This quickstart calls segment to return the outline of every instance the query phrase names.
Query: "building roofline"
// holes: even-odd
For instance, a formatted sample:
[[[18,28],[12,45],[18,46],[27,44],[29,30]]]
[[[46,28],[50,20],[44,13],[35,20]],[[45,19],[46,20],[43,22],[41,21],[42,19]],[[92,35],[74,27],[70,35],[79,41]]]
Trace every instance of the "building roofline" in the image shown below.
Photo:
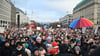
[[[23,12],[20,8],[16,8],[16,12],[20,12],[24,14],[25,15],[26,15],[24,11]]]
[[[75,6],[73,10],[75,10],[79,8],[85,4],[91,1],[92,0],[83,0]]]

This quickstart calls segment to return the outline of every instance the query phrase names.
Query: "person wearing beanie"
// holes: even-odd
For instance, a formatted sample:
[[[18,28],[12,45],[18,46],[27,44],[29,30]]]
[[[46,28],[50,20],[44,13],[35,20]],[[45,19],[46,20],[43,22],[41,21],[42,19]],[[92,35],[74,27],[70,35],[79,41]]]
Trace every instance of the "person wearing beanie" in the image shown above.
[[[75,52],[76,55],[79,56],[81,55],[81,50],[80,45],[81,47],[81,41],[80,40],[76,40],[76,44],[74,48]]]
[[[52,45],[52,49],[48,52],[53,55],[59,54],[58,53],[59,51],[59,47],[56,42],[53,42]]]
[[[30,51],[33,52],[33,50],[35,46],[34,46],[36,43],[36,38],[35,37],[31,37],[31,40],[27,42],[28,46],[28,49],[32,50]]]
[[[48,37],[47,33],[45,36],[46,37]]]
[[[43,48],[47,51],[46,45],[44,44],[43,43],[41,37],[37,37],[36,40],[36,44],[34,46],[39,48]]]
[[[42,37],[37,37],[36,40],[36,41],[40,41],[40,43],[42,39],[40,38]]]
[[[47,44],[48,44],[52,45],[52,41],[51,43],[52,37],[48,36],[46,40],[47,41],[43,43],[47,46]]]

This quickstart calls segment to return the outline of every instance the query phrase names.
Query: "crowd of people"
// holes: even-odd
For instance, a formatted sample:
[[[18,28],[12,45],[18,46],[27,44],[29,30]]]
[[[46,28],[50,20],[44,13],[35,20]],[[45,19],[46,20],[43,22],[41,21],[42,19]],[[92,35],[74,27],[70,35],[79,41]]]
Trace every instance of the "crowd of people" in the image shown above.
[[[78,30],[72,29],[65,30],[61,28],[56,28],[58,29],[52,29],[36,30],[30,31],[19,29],[21,30],[8,30],[4,33],[0,34],[0,56],[100,56],[100,36],[99,34],[95,34],[93,30],[92,29],[88,29],[84,32],[86,33],[82,33],[82,32],[79,28]]]

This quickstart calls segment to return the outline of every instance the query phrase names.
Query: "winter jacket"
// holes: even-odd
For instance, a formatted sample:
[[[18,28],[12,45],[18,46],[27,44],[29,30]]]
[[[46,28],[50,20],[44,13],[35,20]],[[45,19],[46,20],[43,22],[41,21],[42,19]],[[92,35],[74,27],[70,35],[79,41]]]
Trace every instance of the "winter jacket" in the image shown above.
[[[60,53],[55,56],[75,56],[71,54],[69,54],[67,50],[68,50],[68,46],[65,44],[61,44],[59,48]]]
[[[98,48],[91,53],[91,56],[100,56],[100,45]]]
[[[42,48],[44,48],[47,52],[46,45],[42,44],[44,43],[39,44],[41,43],[37,43],[36,42],[35,47]]]
[[[23,55],[21,56],[28,56],[27,52],[25,52],[25,48],[22,48],[20,51],[16,49],[15,54],[11,55],[13,56],[17,56],[21,54]]]
[[[11,56],[12,52],[10,47],[3,47],[5,48],[1,48],[1,51],[0,56]]]

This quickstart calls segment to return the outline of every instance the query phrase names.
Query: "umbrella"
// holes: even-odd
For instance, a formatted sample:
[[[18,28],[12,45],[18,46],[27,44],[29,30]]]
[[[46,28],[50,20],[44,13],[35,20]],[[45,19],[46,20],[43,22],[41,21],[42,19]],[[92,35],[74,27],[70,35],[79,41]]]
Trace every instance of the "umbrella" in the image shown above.
[[[83,18],[77,18],[79,19],[75,19],[69,26],[71,28],[80,28],[85,27],[89,27],[94,25],[93,22],[90,21],[90,20]]]

